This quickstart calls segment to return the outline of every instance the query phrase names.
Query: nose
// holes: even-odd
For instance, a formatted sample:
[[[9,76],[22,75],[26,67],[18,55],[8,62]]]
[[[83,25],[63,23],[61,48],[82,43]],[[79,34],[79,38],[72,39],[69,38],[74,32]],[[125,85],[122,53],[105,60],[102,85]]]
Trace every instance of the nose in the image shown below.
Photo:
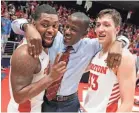
[[[47,31],[49,34],[53,34],[54,30],[52,26],[49,26],[49,29],[48,27]]]
[[[65,34],[70,34],[70,28],[66,28],[68,29],[65,29]]]
[[[101,24],[99,28],[98,27],[99,32],[103,32],[104,30],[104,28]]]
[[[103,33],[104,32],[104,28],[101,24],[99,27],[97,27],[95,31],[97,32],[95,33]]]

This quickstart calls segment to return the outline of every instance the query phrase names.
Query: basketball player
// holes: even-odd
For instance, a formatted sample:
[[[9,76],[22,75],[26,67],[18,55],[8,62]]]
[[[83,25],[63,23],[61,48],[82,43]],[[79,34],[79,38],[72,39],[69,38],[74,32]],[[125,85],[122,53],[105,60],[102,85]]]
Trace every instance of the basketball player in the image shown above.
[[[49,76],[48,73],[49,63],[48,48],[52,46],[54,38],[56,34],[58,29],[58,24],[57,26],[58,21],[58,17],[55,9],[48,5],[42,5],[38,7],[37,7],[35,12],[36,12],[33,19],[34,19],[33,23],[36,28],[40,34],[42,38],[43,51],[42,52],[37,59],[34,58],[28,54],[28,48],[26,39],[24,39],[22,43],[14,52],[11,59],[11,63],[10,82],[10,91],[11,97],[10,101],[8,105],[8,112],[41,112],[41,105],[43,102],[43,97],[46,89],[56,80],[66,71],[66,67],[65,62],[58,62],[59,56],[58,54],[55,60],[54,64],[51,70],[50,71]],[[49,28],[45,25],[50,24]]]
[[[84,107],[85,111],[93,113],[102,112],[131,112],[133,104],[135,88],[135,61],[132,54],[127,49],[123,49],[122,54],[122,58],[120,66],[118,68],[112,69],[108,68],[106,63],[105,60],[107,58],[108,52],[111,47],[111,46],[116,39],[116,37],[120,29],[121,19],[120,13],[118,12],[114,9],[105,9],[99,12],[96,23],[96,32],[97,36],[99,39],[99,43],[102,44],[102,50],[96,54],[91,63],[90,74],[89,83],[89,87],[85,101]],[[121,103],[119,107],[118,106],[118,101],[121,97]]]

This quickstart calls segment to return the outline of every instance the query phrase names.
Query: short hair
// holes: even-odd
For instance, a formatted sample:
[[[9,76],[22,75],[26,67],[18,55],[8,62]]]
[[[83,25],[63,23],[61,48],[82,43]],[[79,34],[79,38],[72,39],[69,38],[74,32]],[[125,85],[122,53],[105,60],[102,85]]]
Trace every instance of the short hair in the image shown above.
[[[114,22],[116,27],[121,25],[122,21],[121,15],[120,14],[117,10],[113,9],[106,9],[102,10],[98,13],[97,18],[101,18],[103,16],[108,14],[109,16],[110,14]]]
[[[79,19],[84,22],[84,23],[87,29],[89,27],[90,19],[87,15],[82,12],[76,12],[72,14],[71,13],[71,17],[75,17]]]
[[[57,14],[56,9],[47,4],[45,4],[38,6],[35,10],[34,15],[33,13],[32,17],[35,21],[36,20],[40,18],[41,14],[42,13],[53,14]]]

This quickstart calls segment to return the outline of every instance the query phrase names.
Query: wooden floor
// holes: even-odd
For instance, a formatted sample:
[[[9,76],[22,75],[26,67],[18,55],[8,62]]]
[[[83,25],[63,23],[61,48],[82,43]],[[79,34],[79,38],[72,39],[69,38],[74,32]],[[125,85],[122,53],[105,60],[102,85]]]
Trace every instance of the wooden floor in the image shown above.
[[[8,73],[9,75],[9,69],[7,69],[7,70],[3,72],[5,75],[6,73],[6,75],[2,81],[1,82],[1,112],[7,112],[7,106],[9,102],[10,98],[9,89],[9,78]],[[87,90],[87,84],[85,83],[80,83],[79,86],[78,90],[78,94],[81,105],[83,105],[83,99],[85,98]],[[135,97],[134,98],[139,100],[139,88],[136,88]],[[133,108],[133,112],[138,112],[139,113],[139,106],[134,105]]]

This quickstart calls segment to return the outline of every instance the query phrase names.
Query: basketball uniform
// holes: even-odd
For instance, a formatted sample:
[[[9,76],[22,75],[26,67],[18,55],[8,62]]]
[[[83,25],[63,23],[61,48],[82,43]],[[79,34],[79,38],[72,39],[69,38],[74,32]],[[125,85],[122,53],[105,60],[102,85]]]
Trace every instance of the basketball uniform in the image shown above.
[[[89,78],[89,87],[86,98],[85,97],[84,108],[87,112],[95,113],[100,112],[106,113],[107,112],[115,112],[117,109],[118,105],[118,101],[120,97],[120,93],[118,80],[116,75],[115,75],[113,71],[108,68],[106,63],[105,61],[107,57],[108,53],[104,54],[103,56],[99,57],[100,52],[96,54],[96,55],[93,59],[91,63],[91,66]]]
[[[10,93],[11,97],[10,101],[8,105],[7,112],[36,112],[41,113],[41,105],[43,102],[43,98],[45,91],[43,91],[39,94],[31,99],[22,104],[17,104],[14,100],[11,87],[11,80],[10,80],[11,78],[9,77],[9,81]],[[45,71],[48,67],[49,61],[49,57],[43,50],[42,52],[39,56],[39,58],[41,65],[41,69],[39,73],[33,75],[33,78],[32,83],[36,82],[43,78],[46,74],[45,75]],[[26,39],[23,39],[22,44],[19,45],[19,47],[25,44],[27,44],[27,43]]]

